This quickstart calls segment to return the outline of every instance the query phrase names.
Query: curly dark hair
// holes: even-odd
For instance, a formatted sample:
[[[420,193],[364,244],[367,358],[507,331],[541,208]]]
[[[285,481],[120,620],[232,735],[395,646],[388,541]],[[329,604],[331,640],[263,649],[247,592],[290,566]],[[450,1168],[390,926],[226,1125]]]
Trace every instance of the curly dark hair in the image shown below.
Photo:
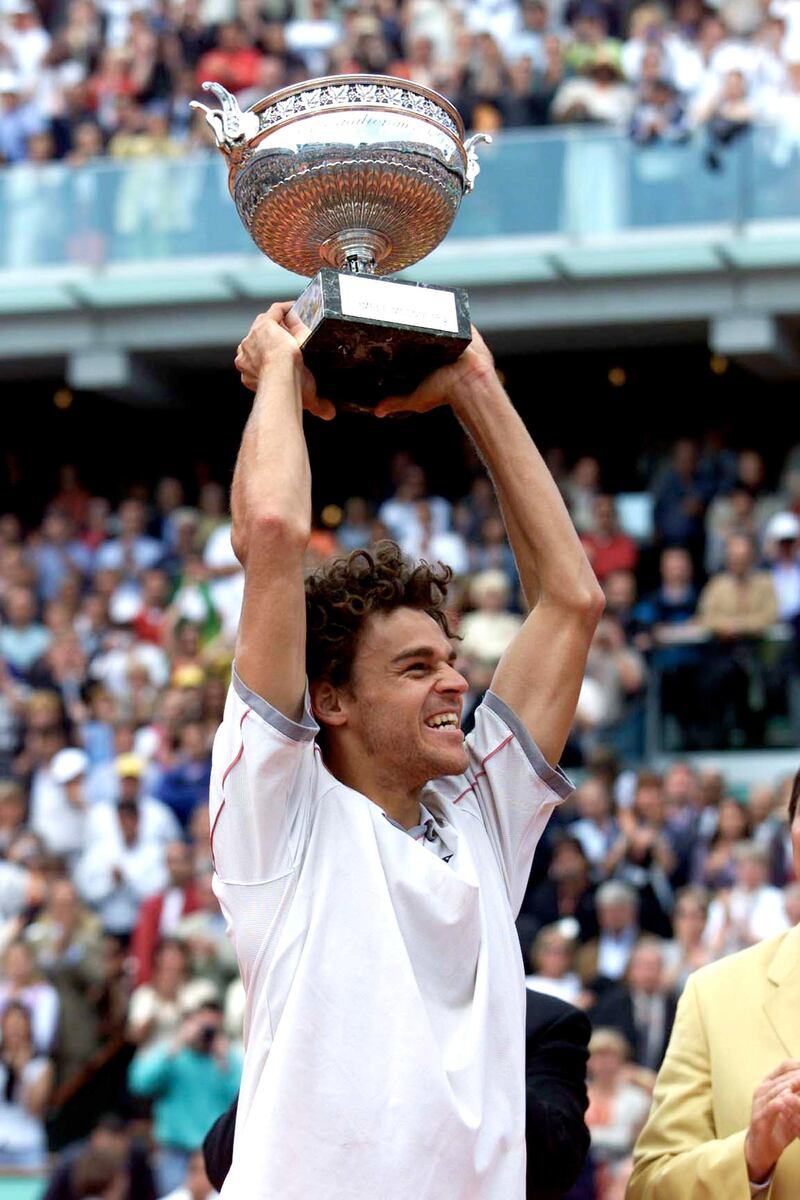
[[[370,550],[358,549],[346,556],[331,559],[305,580],[307,626],[306,653],[308,680],[325,680],[338,687],[349,683],[359,636],[368,617],[374,613],[388,613],[399,607],[408,607],[425,612],[435,620],[447,637],[452,636],[444,607],[452,570],[443,564],[410,563],[395,542],[383,540]]]

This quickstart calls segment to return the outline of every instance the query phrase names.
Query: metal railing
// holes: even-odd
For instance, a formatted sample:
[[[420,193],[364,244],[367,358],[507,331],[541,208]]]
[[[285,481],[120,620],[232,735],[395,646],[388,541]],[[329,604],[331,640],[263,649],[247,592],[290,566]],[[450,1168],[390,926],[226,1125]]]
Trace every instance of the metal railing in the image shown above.
[[[638,745],[644,759],[654,761],[660,754],[698,751],[782,749],[794,749],[800,741],[800,675],[797,668],[797,645],[792,627],[778,623],[759,637],[719,640],[706,630],[693,626],[691,632],[682,637],[679,625],[669,639],[654,647],[648,654],[648,677],[643,695],[632,703],[625,719],[640,739]]]

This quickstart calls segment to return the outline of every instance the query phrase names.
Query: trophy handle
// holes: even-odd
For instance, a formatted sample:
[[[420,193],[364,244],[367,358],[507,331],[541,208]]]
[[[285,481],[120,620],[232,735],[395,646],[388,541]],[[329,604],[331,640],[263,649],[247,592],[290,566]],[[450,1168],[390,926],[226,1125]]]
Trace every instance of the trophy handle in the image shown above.
[[[488,133],[478,133],[465,140],[464,147],[467,157],[467,167],[465,179],[465,194],[473,190],[476,178],[480,172],[480,165],[475,147],[482,142],[489,144],[494,140]]]
[[[220,84],[212,81],[207,81],[202,84],[204,90],[213,92],[221,102],[222,109],[212,109],[198,101],[190,101],[190,107],[204,112],[208,123],[214,132],[219,149],[228,154],[258,134],[260,124],[257,114],[240,109],[237,99]]]

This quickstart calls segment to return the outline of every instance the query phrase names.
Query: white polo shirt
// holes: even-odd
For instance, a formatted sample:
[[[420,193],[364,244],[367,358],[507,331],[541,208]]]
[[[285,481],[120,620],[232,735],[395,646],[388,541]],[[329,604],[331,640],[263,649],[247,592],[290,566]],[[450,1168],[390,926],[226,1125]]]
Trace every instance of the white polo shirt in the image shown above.
[[[466,743],[469,765],[466,775],[439,778],[424,788],[421,799],[448,851],[442,857],[389,821],[379,806],[330,775],[315,744],[316,724],[308,711],[299,725],[279,713],[235,677],[214,746],[210,802],[216,890],[234,941],[246,995],[244,1034],[246,1050],[231,1168],[221,1194],[224,1200],[522,1200],[525,1194],[524,973],[514,921],[525,889],[535,846],[553,808],[573,790],[565,776],[546,763],[524,727],[500,698],[487,694]]]

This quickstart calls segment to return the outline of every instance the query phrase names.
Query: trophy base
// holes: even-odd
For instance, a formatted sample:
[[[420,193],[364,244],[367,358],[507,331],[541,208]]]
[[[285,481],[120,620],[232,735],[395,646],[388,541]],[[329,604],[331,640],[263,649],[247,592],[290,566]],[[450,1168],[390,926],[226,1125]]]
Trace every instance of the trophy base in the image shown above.
[[[464,289],[446,289],[323,268],[312,280],[292,308],[310,331],[302,344],[303,360],[316,379],[319,396],[331,401],[339,411],[371,412],[380,399],[388,395],[408,394],[435,369],[458,358],[472,340],[467,295]]]

